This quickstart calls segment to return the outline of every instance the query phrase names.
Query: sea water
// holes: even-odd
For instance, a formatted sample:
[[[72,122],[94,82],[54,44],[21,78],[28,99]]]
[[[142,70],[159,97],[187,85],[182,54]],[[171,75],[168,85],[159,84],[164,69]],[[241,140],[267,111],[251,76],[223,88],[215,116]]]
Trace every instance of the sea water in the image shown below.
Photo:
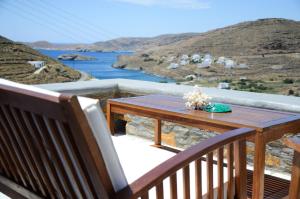
[[[133,52],[80,52],[73,50],[52,50],[38,49],[39,52],[56,60],[58,56],[64,54],[79,54],[85,56],[90,56],[95,58],[95,60],[82,61],[66,60],[57,60],[68,66],[75,69],[75,70],[79,70],[89,74],[98,79],[111,79],[118,78],[129,79],[150,81],[157,82],[175,82],[171,79],[157,76],[145,73],[143,71],[135,70],[130,70],[114,68],[112,66],[117,60],[118,55],[131,55]]]

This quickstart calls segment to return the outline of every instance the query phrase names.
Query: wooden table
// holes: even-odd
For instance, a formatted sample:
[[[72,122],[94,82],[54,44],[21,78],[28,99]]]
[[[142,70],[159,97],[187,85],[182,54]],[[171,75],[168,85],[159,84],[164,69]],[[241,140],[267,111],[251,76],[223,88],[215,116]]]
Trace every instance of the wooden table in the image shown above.
[[[253,183],[254,181],[252,197],[254,199],[263,199],[264,191],[265,150],[267,143],[279,139],[286,133],[300,133],[300,114],[242,106],[235,105],[231,105],[232,109],[232,113],[209,113],[202,111],[190,110],[185,107],[183,97],[163,95],[148,95],[136,97],[114,99],[108,100],[107,107],[107,121],[112,134],[114,134],[114,124],[113,122],[114,114],[132,114],[151,118],[155,119],[155,145],[161,145],[161,121],[167,121],[190,126],[197,127],[203,129],[215,131],[222,133],[237,128],[248,127],[256,129],[256,134],[254,139],[255,145],[254,168]]]

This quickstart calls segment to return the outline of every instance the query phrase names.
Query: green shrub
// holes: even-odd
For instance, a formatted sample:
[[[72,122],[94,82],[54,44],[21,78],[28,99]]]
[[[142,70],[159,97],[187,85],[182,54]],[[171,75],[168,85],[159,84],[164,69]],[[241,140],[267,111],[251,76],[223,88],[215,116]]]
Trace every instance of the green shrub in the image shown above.
[[[288,84],[293,84],[294,82],[294,80],[292,79],[286,78],[288,79],[284,79],[283,82],[283,83]]]
[[[294,90],[291,89],[288,91],[288,95],[294,95],[295,94]]]
[[[159,83],[168,83],[168,81],[166,80],[160,80]]]
[[[232,83],[232,80],[230,79],[226,79],[224,80],[223,81],[223,82],[228,83]]]

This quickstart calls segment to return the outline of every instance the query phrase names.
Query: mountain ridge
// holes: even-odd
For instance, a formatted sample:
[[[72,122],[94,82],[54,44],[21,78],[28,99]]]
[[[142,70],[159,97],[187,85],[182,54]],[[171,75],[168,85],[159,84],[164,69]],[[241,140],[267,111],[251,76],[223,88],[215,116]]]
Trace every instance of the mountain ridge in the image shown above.
[[[255,90],[252,83],[246,86],[244,82],[240,82],[240,79],[247,79],[253,81],[265,81],[271,88],[275,84],[279,86],[269,92],[285,93],[291,89],[291,93],[300,93],[300,22],[296,21],[279,18],[270,18],[244,22],[229,26],[212,30],[177,42],[160,46],[156,46],[143,50],[137,51],[131,56],[120,56],[114,67],[126,69],[142,70],[148,73],[174,78],[178,81],[194,80],[190,84],[200,84],[208,86],[216,86],[220,82],[224,81],[237,82],[236,89],[246,88],[250,91]],[[257,88],[266,89],[261,83],[257,83]],[[195,62],[192,58],[194,55],[199,59]],[[282,82],[295,82],[289,85]],[[266,92],[264,90],[259,91]]]

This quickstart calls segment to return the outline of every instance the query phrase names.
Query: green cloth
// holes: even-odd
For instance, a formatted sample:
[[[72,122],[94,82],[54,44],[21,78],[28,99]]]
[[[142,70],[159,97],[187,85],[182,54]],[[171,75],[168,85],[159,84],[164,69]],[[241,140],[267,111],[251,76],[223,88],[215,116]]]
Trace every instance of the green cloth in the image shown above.
[[[209,105],[206,106],[206,108],[205,106],[203,110],[207,112],[218,113],[222,113],[231,112],[232,110],[230,106],[226,104],[218,103],[213,103]]]

